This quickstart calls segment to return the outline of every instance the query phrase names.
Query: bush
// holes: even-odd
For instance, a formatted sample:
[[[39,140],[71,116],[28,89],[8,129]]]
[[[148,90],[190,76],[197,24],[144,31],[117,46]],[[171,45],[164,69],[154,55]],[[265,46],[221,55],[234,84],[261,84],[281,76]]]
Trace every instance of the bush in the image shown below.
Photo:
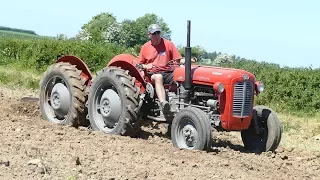
[[[81,42],[73,39],[67,40],[61,40],[44,38],[34,39],[0,38],[0,65],[4,65],[13,64],[17,67],[19,67],[36,70],[36,71],[41,72],[45,71],[48,66],[55,62],[58,57],[69,54],[77,56],[83,60],[93,72],[104,67],[115,55],[126,52],[126,53],[130,53],[129,49],[119,46],[111,44],[102,44],[86,42]]]
[[[290,111],[312,113],[317,113],[320,107],[320,69],[301,68],[297,68],[281,67],[277,64],[247,60],[243,59],[244,60],[237,60],[232,63],[226,64],[220,66],[241,69],[247,70],[255,75],[257,80],[259,80],[263,82],[265,86],[265,91],[261,94],[260,94],[256,100],[256,103],[260,104],[264,104],[271,105],[280,110]]]
[[[69,54],[77,56],[83,60],[88,66],[93,73],[104,67],[116,55],[122,53],[133,53],[137,55],[140,47],[126,48],[112,44],[81,42],[73,39],[65,40],[52,39],[46,38],[32,39],[0,38],[0,66],[10,65],[20,69],[31,70],[41,73],[45,71],[48,66],[55,62],[57,58],[63,55]],[[265,85],[265,91],[257,97],[256,102],[258,104],[270,105],[278,110],[285,111],[289,111],[313,113],[317,112],[320,107],[320,69],[298,68],[290,68],[286,67],[282,68],[276,64],[247,60],[242,58],[231,63],[223,63],[218,66],[243,69],[255,74],[257,80],[261,80]]]

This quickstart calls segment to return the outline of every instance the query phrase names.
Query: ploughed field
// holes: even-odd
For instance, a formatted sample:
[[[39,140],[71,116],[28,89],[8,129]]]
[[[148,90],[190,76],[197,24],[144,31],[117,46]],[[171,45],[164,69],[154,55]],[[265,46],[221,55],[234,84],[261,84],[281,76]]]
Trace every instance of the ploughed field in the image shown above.
[[[37,96],[37,94],[27,90],[12,90],[1,86],[0,91],[0,108],[1,112],[0,131],[0,179],[219,179],[320,179],[320,151],[306,150],[301,150],[297,148],[291,148],[281,145],[275,153],[268,152],[258,155],[246,152],[243,148],[239,133],[235,132],[215,133],[214,146],[211,152],[192,151],[182,150],[173,147],[170,139],[166,134],[166,128],[164,124],[148,123],[143,125],[139,138],[133,138],[109,135],[97,131],[93,131],[83,128],[64,127],[43,120],[40,115],[38,102],[20,102],[21,97],[30,95]]]

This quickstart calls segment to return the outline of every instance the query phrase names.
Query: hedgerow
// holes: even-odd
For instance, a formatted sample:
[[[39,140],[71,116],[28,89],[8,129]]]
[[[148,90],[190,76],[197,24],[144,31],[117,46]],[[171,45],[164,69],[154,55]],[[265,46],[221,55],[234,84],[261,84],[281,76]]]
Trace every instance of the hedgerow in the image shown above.
[[[242,59],[244,60],[239,60],[232,63],[222,65],[220,66],[232,68],[243,69],[252,73],[256,76],[256,79],[262,81],[265,86],[264,92],[259,95],[256,100],[256,104],[265,104],[270,105],[274,107],[279,110],[284,111],[312,113],[316,113],[320,108],[320,69],[303,68],[299,68],[281,67],[277,64],[248,60]]]
[[[276,64],[255,61],[251,60],[241,59],[228,64],[223,64],[219,66],[243,69],[255,74],[257,80],[262,81],[265,85],[265,91],[257,97],[256,102],[258,104],[270,105],[278,110],[311,113],[317,112],[320,107],[320,73],[319,69],[301,68],[293,68],[285,67],[283,68]],[[75,55],[84,60],[92,72],[94,72],[102,68],[116,55],[122,53],[131,53],[131,49],[112,44],[82,42],[75,40],[62,40],[41,38],[37,39],[0,38],[0,66],[11,65],[18,68],[23,68],[27,70],[33,70],[40,73],[44,72],[48,66],[55,62],[58,57],[67,54]]]
[[[130,49],[122,47],[117,45],[111,44],[96,43],[84,42],[76,40],[62,40],[45,38],[33,39],[27,39],[9,38],[3,37],[5,38],[0,38],[0,65],[6,65],[13,64],[14,66],[21,67],[28,69],[32,69],[38,72],[43,72],[50,65],[56,61],[58,57],[69,54],[74,55],[80,58],[89,66],[90,70],[94,72],[99,69],[103,68],[115,55],[125,52],[130,54]]]

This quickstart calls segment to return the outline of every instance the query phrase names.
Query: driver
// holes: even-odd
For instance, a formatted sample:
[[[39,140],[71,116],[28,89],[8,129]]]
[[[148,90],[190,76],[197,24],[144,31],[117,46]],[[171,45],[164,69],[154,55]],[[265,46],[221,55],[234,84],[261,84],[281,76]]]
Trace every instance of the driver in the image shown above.
[[[146,69],[151,76],[151,80],[155,83],[155,90],[161,104],[162,110],[164,114],[168,113],[170,109],[170,105],[166,100],[165,90],[163,84],[173,84],[173,73],[171,69],[168,64],[168,62],[174,60],[179,61],[182,57],[178,50],[172,42],[162,37],[161,36],[161,28],[156,24],[151,24],[148,28],[148,36],[150,41],[146,42],[141,48],[138,63],[142,64],[143,69]]]

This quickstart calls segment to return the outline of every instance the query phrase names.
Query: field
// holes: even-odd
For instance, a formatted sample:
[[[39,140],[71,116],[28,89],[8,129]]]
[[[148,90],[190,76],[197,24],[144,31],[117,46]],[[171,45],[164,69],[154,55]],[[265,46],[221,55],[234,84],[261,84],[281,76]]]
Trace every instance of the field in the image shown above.
[[[25,33],[21,32],[17,32],[4,30],[0,30],[0,37],[8,37],[23,38],[45,38],[45,36],[40,36],[38,35]]]
[[[308,101],[307,96],[301,95],[288,88],[284,89],[284,86],[295,86],[297,91],[301,91],[306,86],[308,90],[317,89],[318,72],[305,69],[279,69],[273,66],[257,64],[251,62],[257,69],[252,69],[258,77],[264,81],[269,89],[258,101],[268,105],[267,100],[274,100],[269,104],[274,104],[275,99],[283,98],[275,107],[283,123],[284,133],[280,148],[274,153],[265,153],[258,155],[245,151],[238,132],[226,133],[215,133],[214,143],[211,152],[190,151],[182,150],[173,147],[170,139],[166,134],[166,128],[163,124],[145,123],[138,138],[132,138],[108,135],[81,127],[77,129],[72,127],[62,127],[43,120],[40,115],[38,102],[22,102],[21,97],[38,97],[39,82],[42,73],[48,65],[52,63],[56,57],[68,51],[86,60],[93,72],[106,64],[108,59],[117,53],[129,50],[108,46],[87,44],[72,41],[44,40],[31,41],[4,38],[7,41],[0,41],[0,116],[1,120],[0,125],[0,179],[215,179],[219,178],[224,179],[319,179],[320,173],[320,120],[316,110],[317,104],[317,96],[308,91],[314,99],[307,106],[310,110],[292,111],[302,106],[294,98],[290,99],[292,95],[304,102]],[[291,74],[296,74],[296,82],[305,83],[306,73],[313,79],[311,84],[301,87],[294,84],[286,84]],[[235,66],[250,68],[238,62]],[[275,72],[275,76],[265,75],[270,71]],[[288,107],[281,111],[287,102]]]
[[[1,86],[0,93],[1,123],[0,164],[0,179],[7,179],[210,179],[214,178],[233,179],[318,179],[320,172],[320,156],[319,145],[320,137],[311,137],[308,129],[310,125],[297,129],[293,128],[286,131],[280,148],[274,153],[266,153],[259,155],[247,153],[243,147],[238,133],[215,133],[216,137],[213,149],[209,153],[197,151],[180,150],[173,147],[170,140],[166,135],[166,129],[164,125],[152,124],[145,124],[138,138],[132,138],[108,135],[83,128],[76,129],[71,127],[64,127],[55,125],[43,120],[39,113],[39,107],[37,102],[20,102],[21,97],[30,96],[37,96],[37,92],[26,89],[14,89]],[[300,123],[306,120],[288,116],[281,115],[282,120],[287,123]]]

